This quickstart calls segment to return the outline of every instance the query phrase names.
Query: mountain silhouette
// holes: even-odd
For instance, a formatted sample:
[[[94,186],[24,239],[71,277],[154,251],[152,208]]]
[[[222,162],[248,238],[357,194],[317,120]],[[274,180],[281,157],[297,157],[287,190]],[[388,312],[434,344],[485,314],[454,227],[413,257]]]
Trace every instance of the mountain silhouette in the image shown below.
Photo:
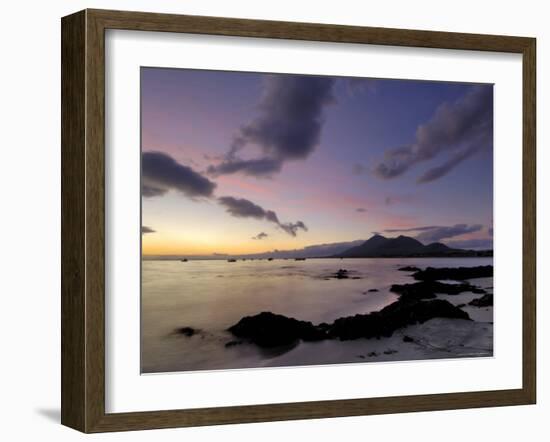
[[[467,250],[451,248],[441,243],[433,243],[426,245],[415,239],[407,236],[401,235],[395,238],[388,238],[377,234],[372,237],[360,245],[352,247],[334,256],[334,257],[355,258],[378,257],[435,257],[458,256],[491,256],[493,251],[483,251]]]

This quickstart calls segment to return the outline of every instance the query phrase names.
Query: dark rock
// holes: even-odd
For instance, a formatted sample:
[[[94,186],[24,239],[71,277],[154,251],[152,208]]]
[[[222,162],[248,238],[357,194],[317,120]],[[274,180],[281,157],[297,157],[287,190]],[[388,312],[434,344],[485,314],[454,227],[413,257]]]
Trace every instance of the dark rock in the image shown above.
[[[400,294],[402,300],[409,300],[432,299],[436,297],[436,293],[455,295],[464,292],[471,291],[475,293],[485,293],[484,290],[467,283],[455,284],[450,284],[429,280],[406,284],[395,284],[391,286],[390,291]]]
[[[376,289],[369,289],[368,292],[377,292],[380,290]]]
[[[329,278],[342,279],[349,279],[350,277],[350,273],[353,273],[345,269],[339,269],[338,271],[333,274],[329,275]],[[354,276],[350,278],[353,279],[360,279],[362,278],[358,276]]]
[[[414,342],[414,339],[407,335],[406,334],[403,338],[403,342],[408,342],[406,343]]]
[[[316,341],[326,338],[326,333],[320,328],[315,326],[310,322],[302,321],[269,312],[263,312],[254,316],[249,316],[242,318],[239,322],[228,329],[232,334],[240,338],[245,338],[262,347],[274,347],[288,345],[293,343],[300,339],[307,341]]]
[[[447,301],[435,299],[427,301],[397,301],[377,312],[340,318],[329,324],[323,323],[316,327],[310,322],[302,321],[269,312],[263,312],[257,315],[244,317],[236,324],[229,328],[230,333],[240,338],[245,338],[262,347],[273,347],[289,345],[301,340],[312,341],[334,338],[342,340],[349,340],[361,338],[378,338],[391,336],[395,330],[417,323],[421,323],[436,317],[470,319],[467,313],[456,307]]]
[[[196,331],[194,328],[186,326],[187,327],[184,327],[177,329],[177,332],[186,336],[189,337],[193,336],[196,332]]]
[[[323,323],[316,326],[310,322],[302,321],[269,312],[263,312],[254,316],[248,316],[243,318],[236,324],[228,329],[236,337],[249,340],[261,347],[279,347],[294,344],[300,340],[307,341],[317,341],[327,339],[351,340],[361,338],[378,338],[391,336],[395,330],[418,323],[423,323],[435,317],[452,318],[470,320],[469,315],[464,311],[445,300],[435,299],[426,301],[415,299],[406,299],[402,296],[399,300],[387,306],[380,311],[367,314],[361,314],[337,319],[331,324]]]
[[[478,287],[472,287],[471,292],[475,294],[484,294],[487,292],[483,289]]]
[[[399,270],[397,271],[415,272],[417,272],[421,270],[421,269],[415,266],[405,266],[397,269]]]
[[[367,356],[370,357],[374,357],[378,356],[378,353],[374,351],[370,352],[369,352]]]
[[[389,349],[383,352],[385,355],[389,355],[393,354],[398,353],[398,351],[393,349]]]
[[[424,270],[418,271],[412,275],[416,280],[432,281],[446,279],[462,281],[462,280],[487,277],[493,277],[493,267],[491,264],[486,266],[469,267],[447,268],[435,268],[429,267]]]
[[[328,331],[330,337],[342,340],[349,340],[361,338],[375,338],[391,336],[395,330],[418,323],[423,323],[430,319],[438,317],[466,319],[470,319],[468,314],[445,300],[434,299],[427,301],[397,301],[387,306],[378,312],[336,319]]]
[[[469,304],[469,305],[477,307],[484,307],[493,306],[493,294],[485,294],[485,295],[479,298],[473,299]]]
[[[230,341],[226,343],[225,342],[225,347],[228,348],[243,344],[243,341],[237,340],[232,340],[234,341]]]
[[[348,271],[345,269],[339,269],[334,275],[335,278],[338,279],[346,279],[350,276],[348,276]]]

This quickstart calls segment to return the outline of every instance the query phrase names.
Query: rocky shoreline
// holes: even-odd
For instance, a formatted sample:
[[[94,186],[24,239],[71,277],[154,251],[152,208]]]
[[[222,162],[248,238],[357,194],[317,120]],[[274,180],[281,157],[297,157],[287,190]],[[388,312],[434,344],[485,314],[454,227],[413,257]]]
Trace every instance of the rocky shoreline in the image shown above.
[[[489,277],[493,275],[493,266],[480,266],[474,267],[443,268],[407,269],[416,272],[411,275],[418,282],[392,285],[390,290],[399,295],[399,299],[393,303],[376,312],[339,318],[331,323],[322,323],[315,325],[311,322],[301,320],[265,311],[255,315],[243,317],[235,324],[228,328],[228,331],[242,342],[249,342],[263,348],[271,348],[291,345],[301,341],[308,342],[330,340],[353,340],[363,338],[379,338],[392,336],[395,331],[414,324],[422,324],[434,318],[443,318],[471,320],[467,312],[446,300],[436,299],[436,294],[456,295],[465,292],[470,292],[483,295],[469,303],[470,306],[481,307],[491,306],[493,302],[493,295],[487,293],[484,289],[466,282],[467,279]],[[438,280],[453,280],[461,282],[454,284],[444,283]],[[340,269],[335,275],[348,273]]]

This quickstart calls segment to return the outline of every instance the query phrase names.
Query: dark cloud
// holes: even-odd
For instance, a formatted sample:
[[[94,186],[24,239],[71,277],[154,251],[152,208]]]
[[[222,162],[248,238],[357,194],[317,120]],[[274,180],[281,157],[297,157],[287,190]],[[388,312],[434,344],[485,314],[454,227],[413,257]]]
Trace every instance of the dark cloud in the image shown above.
[[[263,94],[260,102],[258,115],[249,122],[241,127],[234,139],[225,159],[219,164],[208,167],[208,172],[215,176],[240,172],[255,176],[269,176],[280,171],[286,161],[305,159],[311,154],[319,143],[323,121],[323,108],[334,101],[333,93],[334,79],[326,77],[291,75],[268,75],[265,80]],[[250,146],[258,148],[261,154],[258,158],[244,159],[240,156],[243,149]]]
[[[481,146],[476,144],[472,144],[471,146],[455,153],[446,161],[442,164],[438,166],[432,168],[423,173],[417,180],[417,183],[425,183],[433,181],[439,179],[445,175],[461,162],[479,150]]]
[[[484,227],[478,224],[477,225],[457,224],[453,226],[442,227],[438,227],[434,229],[430,229],[423,232],[416,236],[416,240],[417,239],[422,242],[437,242],[447,238],[450,238],[462,235],[467,233],[471,233],[479,231]]]
[[[269,236],[269,235],[264,232],[262,232],[258,234],[255,236],[251,238],[254,240],[261,240]]]
[[[191,198],[206,197],[212,197],[216,184],[192,169],[175,161],[171,156],[160,152],[144,152],[142,155],[142,195],[146,197],[151,197],[163,195],[170,190],[175,190],[180,192]]]
[[[168,189],[166,188],[155,187],[153,186],[142,184],[142,196],[147,197],[152,197],[161,196],[167,193]]]
[[[219,204],[225,207],[226,211],[235,217],[244,218],[252,218],[262,220],[266,220],[274,223],[284,231],[292,236],[296,236],[298,230],[308,231],[306,226],[301,220],[294,223],[282,223],[275,212],[271,210],[267,210],[256,204],[248,200],[240,198],[235,198],[230,196],[218,197]]]
[[[484,149],[492,149],[493,141],[493,90],[491,85],[474,86],[462,97],[453,103],[445,103],[438,107],[431,119],[426,123],[418,126],[414,142],[409,145],[387,150],[382,161],[374,167],[374,174],[381,178],[390,179],[401,175],[418,163],[434,159],[442,154],[446,154],[448,158],[439,165],[429,169],[418,178],[416,182],[423,183],[433,181],[442,177],[467,158]]]
[[[271,158],[262,158],[250,160],[244,160],[233,158],[222,162],[215,166],[210,166],[208,169],[208,173],[216,176],[241,172],[247,175],[256,176],[269,176],[281,170],[283,162],[279,159]]]
[[[156,232],[155,230],[151,228],[146,226],[142,226],[141,229],[141,233],[144,234],[150,233],[154,233]]]
[[[472,249],[485,250],[493,248],[493,240],[490,238],[485,238],[481,239],[458,240],[450,241],[445,242],[449,247],[465,249]]]
[[[355,211],[359,213],[363,213],[367,212],[367,209],[360,207],[362,208],[356,208]]]
[[[301,221],[298,221],[294,223],[279,223],[279,227],[287,233],[292,236],[296,236],[298,231],[299,230],[308,231],[308,229],[306,225]]]
[[[225,207],[227,212],[231,214],[232,216],[245,218],[250,217],[258,219],[265,219],[267,216],[267,211],[258,205],[248,200],[227,196],[218,198],[218,202]]]
[[[444,228],[445,227],[437,226],[419,226],[421,227],[417,227],[398,229],[388,229],[384,230],[384,232],[391,233],[414,232],[425,231]]]
[[[459,236],[468,233],[476,232],[482,230],[483,226],[479,224],[470,225],[466,224],[458,224],[451,226],[423,226],[400,229],[387,229],[383,232],[392,233],[422,232],[415,236],[416,239],[424,243],[438,242],[444,239]]]

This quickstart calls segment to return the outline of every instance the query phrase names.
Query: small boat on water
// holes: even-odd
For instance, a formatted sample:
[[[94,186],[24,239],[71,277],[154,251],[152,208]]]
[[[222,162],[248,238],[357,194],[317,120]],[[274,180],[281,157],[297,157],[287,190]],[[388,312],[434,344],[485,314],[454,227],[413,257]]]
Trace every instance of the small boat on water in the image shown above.
[[[227,262],[236,262],[236,259],[228,259]]]
[[[188,262],[188,259],[184,258],[186,259],[181,259],[181,262]]]
[[[269,260],[267,261],[273,261],[273,258],[271,257],[267,259]]]
[[[307,259],[305,258],[295,258],[295,261],[304,261]]]

